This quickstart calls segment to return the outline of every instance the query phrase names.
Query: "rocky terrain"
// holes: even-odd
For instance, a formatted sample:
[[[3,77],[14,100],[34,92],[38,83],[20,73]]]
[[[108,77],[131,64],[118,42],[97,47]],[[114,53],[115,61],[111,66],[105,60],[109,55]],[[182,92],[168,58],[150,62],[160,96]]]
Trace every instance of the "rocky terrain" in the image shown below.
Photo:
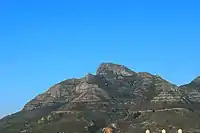
[[[19,112],[6,117],[0,120],[0,133],[50,133],[64,132],[77,133],[89,132],[86,128],[94,119],[96,124],[95,132],[97,132],[103,127],[113,122],[118,122],[120,129],[122,133],[141,132],[148,128],[153,132],[157,132],[165,128],[169,132],[175,132],[178,128],[182,128],[184,132],[200,132],[200,77],[198,77],[188,84],[180,86],[174,85],[157,75],[155,75],[145,72],[135,72],[122,65],[119,65],[111,63],[102,63],[97,70],[95,75],[89,74],[79,79],[69,79],[61,82],[53,86],[43,93],[37,96],[25,105],[23,109]]]

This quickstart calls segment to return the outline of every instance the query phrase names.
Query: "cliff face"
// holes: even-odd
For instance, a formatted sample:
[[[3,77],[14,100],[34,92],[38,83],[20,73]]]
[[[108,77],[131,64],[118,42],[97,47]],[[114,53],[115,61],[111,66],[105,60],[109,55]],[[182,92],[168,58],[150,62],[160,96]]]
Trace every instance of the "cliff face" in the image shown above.
[[[198,77],[188,84],[179,87],[165,80],[159,76],[144,72],[135,72],[121,65],[110,63],[102,63],[97,70],[95,75],[89,73],[89,74],[79,79],[69,79],[61,82],[53,86],[43,93],[37,96],[25,105],[22,111],[12,116],[7,117],[0,121],[0,132],[11,133],[18,131],[18,127],[23,128],[24,132],[24,122],[30,121],[29,125],[34,127],[25,130],[32,132],[43,133],[48,130],[48,133],[59,130],[70,132],[83,132],[72,126],[78,124],[82,130],[92,119],[103,119],[108,123],[112,121],[122,121],[121,126],[123,128],[123,122],[130,122],[134,125],[131,129],[135,131],[134,124],[135,122],[135,127],[139,127],[143,130],[145,128],[144,123],[145,122],[154,127],[160,126],[158,125],[151,125],[150,123],[156,123],[162,117],[172,111],[173,117],[176,118],[177,108],[184,108],[198,107],[200,103],[200,77]],[[153,109],[163,113],[155,113],[160,115],[158,116],[153,114],[133,113],[137,110],[147,113]],[[133,120],[141,116],[141,122]],[[193,115],[187,119],[198,118]],[[11,123],[11,125],[1,126],[6,123]],[[48,126],[45,124],[53,124],[53,126]],[[62,123],[66,124],[61,128]],[[129,129],[125,125],[124,129]],[[167,110],[162,108],[170,108]],[[173,108],[175,108],[175,112],[173,112]],[[54,126],[58,128],[50,128]],[[8,130],[9,126],[12,130]],[[183,113],[182,110],[177,110],[179,111]],[[183,119],[181,117],[176,119]],[[172,122],[177,121],[173,119]],[[38,126],[43,128],[41,130]]]

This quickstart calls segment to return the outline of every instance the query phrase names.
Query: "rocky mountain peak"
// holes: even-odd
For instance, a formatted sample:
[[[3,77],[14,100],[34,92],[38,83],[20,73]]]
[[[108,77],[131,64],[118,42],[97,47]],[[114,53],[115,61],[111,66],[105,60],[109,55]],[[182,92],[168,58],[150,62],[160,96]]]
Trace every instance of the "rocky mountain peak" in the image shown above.
[[[96,75],[105,75],[109,73],[109,72],[113,74],[124,76],[130,76],[135,74],[136,73],[126,67],[125,66],[111,63],[103,63],[101,64],[100,64],[99,68],[98,68],[96,73],[98,74]]]
[[[96,75],[89,73],[81,79],[69,79],[61,82],[55,85],[50,88],[45,92],[43,94],[39,95],[25,105],[25,110],[31,110],[43,107],[50,106],[54,105],[58,103],[63,103],[68,106],[68,104],[73,103],[83,103],[88,102],[92,103],[99,102],[115,102],[113,103],[119,102],[124,103],[128,102],[128,101],[132,103],[137,104],[145,100],[150,101],[154,103],[161,102],[177,102],[181,101],[181,97],[178,92],[178,87],[165,80],[159,76],[155,75],[145,72],[139,72],[137,73],[126,67],[125,66],[112,63],[102,63],[97,70]],[[195,86],[199,82],[199,77],[192,82],[195,82]],[[114,98],[119,100],[110,100]]]
[[[90,73],[88,73],[82,80],[86,82],[89,82],[95,79],[96,77],[96,76]]]
[[[196,85],[200,85],[200,76],[199,76],[193,80],[192,83],[195,83]]]

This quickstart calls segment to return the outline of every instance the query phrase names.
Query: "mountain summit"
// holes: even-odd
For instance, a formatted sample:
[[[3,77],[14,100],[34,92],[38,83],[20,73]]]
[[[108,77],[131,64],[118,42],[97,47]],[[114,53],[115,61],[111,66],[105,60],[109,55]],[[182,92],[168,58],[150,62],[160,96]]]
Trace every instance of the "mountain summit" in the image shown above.
[[[105,126],[113,122],[118,122],[122,132],[131,132],[142,131],[147,128],[157,131],[161,128],[165,127],[171,131],[175,131],[176,128],[184,128],[188,131],[196,131],[200,126],[199,110],[200,100],[200,93],[198,87],[200,87],[200,77],[197,78],[190,83],[179,87],[171,83],[157,75],[155,75],[145,72],[135,72],[125,66],[111,63],[101,63],[95,75],[89,73],[85,76],[79,79],[69,79],[56,84],[48,89],[47,91],[37,96],[25,105],[23,109],[19,112],[10,116],[3,118],[0,122],[0,132],[5,133],[13,133],[24,132],[41,133],[72,132],[83,133],[85,129],[92,121],[96,121],[97,126],[95,130],[98,131]],[[189,121],[196,121],[195,125],[191,123],[188,124]]]
[[[192,81],[194,84],[195,82],[195,84],[200,86],[200,76],[199,76]]]
[[[117,75],[128,76],[135,74],[136,73],[126,67],[121,65],[110,63],[102,63],[97,70],[97,75],[104,75],[109,72],[110,72]]]

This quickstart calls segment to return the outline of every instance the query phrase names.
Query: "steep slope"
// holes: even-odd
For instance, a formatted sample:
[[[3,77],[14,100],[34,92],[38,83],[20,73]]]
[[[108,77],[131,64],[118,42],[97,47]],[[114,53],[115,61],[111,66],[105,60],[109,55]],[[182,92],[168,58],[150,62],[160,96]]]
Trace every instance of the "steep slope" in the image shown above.
[[[197,103],[198,102],[199,104],[200,100],[200,77],[195,78],[192,82],[191,82],[188,84],[180,86],[181,91],[185,94],[188,99],[193,103]]]
[[[199,122],[199,118],[194,116],[198,115],[198,110],[193,111],[199,106],[200,98],[199,90],[200,86],[200,77],[197,78],[190,83],[179,87],[161,78],[160,76],[151,74],[146,72],[135,72],[121,65],[110,63],[101,63],[95,75],[89,74],[82,78],[78,79],[69,79],[61,82],[53,86],[43,93],[37,96],[25,105],[22,111],[10,116],[6,117],[0,121],[0,132],[9,133],[27,132],[40,133],[51,133],[60,131],[71,132],[84,132],[84,127],[88,125],[88,123],[95,119],[99,125],[97,129],[117,120],[121,125],[122,130],[130,132],[144,130],[145,126],[143,125],[145,121],[150,125],[150,121],[158,122],[157,113],[152,113],[152,109],[163,112],[158,114],[159,117],[169,113],[163,108],[169,108],[173,117],[176,117],[179,113],[184,112],[181,108],[186,108],[185,115],[190,115]],[[136,125],[129,129],[125,125]],[[181,126],[185,122],[180,122],[180,124],[172,126]],[[192,125],[188,130],[195,128]],[[159,126],[165,126],[166,122]],[[141,112],[138,117],[137,111]],[[78,129],[74,125],[79,125]],[[195,109],[193,107],[195,102]],[[152,114],[152,118],[148,118],[151,116]],[[177,113],[177,107],[178,109],[178,114]]]

